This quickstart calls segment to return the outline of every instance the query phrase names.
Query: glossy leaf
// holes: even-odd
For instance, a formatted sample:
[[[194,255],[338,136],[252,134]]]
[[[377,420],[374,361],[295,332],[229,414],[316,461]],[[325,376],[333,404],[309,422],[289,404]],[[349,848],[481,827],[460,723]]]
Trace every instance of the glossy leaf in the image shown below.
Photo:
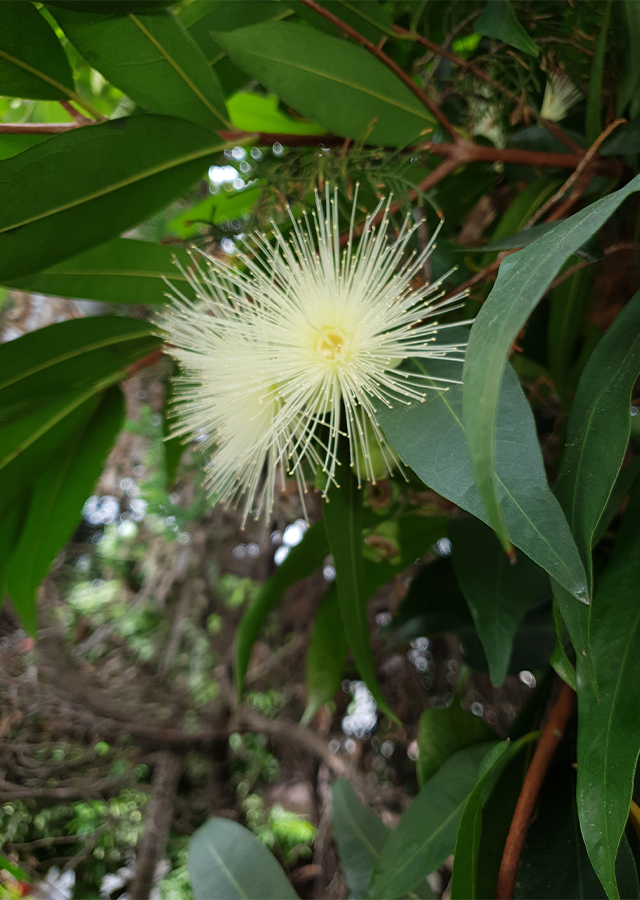
[[[512,761],[522,748],[538,736],[534,733],[513,742],[504,741],[497,745],[486,756],[482,766],[483,773],[469,797],[460,821],[454,854],[454,863],[451,884],[451,900],[474,900],[487,895],[483,893],[482,872],[485,862],[481,856],[483,829],[483,810],[492,794],[498,780],[508,763]],[[490,896],[494,896],[493,890]]]
[[[623,309],[594,350],[581,376],[567,426],[566,446],[555,490],[556,495],[564,510],[586,565],[590,567],[590,557],[594,534],[609,498],[623,461],[629,439],[631,419],[630,412],[632,391],[640,370],[640,290]]]
[[[263,95],[247,92],[239,92],[230,97],[227,104],[232,124],[236,127],[248,132],[266,132],[286,134],[324,134],[324,129],[311,122],[301,121],[285,114],[279,109],[279,102],[277,97],[273,95]]]
[[[301,721],[301,725],[308,725],[322,705],[331,700],[340,687],[348,650],[347,642],[342,624],[337,591],[335,581],[327,591],[322,601],[315,619],[306,658],[305,678],[307,691],[307,704]]]
[[[401,896],[418,884],[453,852],[458,828],[464,807],[478,779],[482,760],[495,744],[491,743],[471,746],[456,752],[421,789],[401,818],[397,826],[385,844],[373,870],[368,896],[372,900],[390,900]]]
[[[229,125],[223,93],[215,73],[208,64],[198,45],[170,11],[148,16],[131,12],[123,16],[103,15],[89,6],[86,12],[56,9],[54,15],[70,41],[95,69],[137,103],[140,108],[148,112],[187,120],[212,131]]]
[[[279,863],[263,842],[240,824],[229,819],[209,818],[193,835],[189,843],[189,874],[195,900],[292,900],[297,896]]]
[[[72,320],[37,330],[0,347],[0,415],[4,423],[0,433],[0,513],[9,507],[24,485],[31,487],[55,454],[95,410],[99,392],[127,376],[127,366],[149,354],[159,346],[160,340],[152,334],[149,324],[138,320],[110,316]]]
[[[0,181],[4,184],[2,206],[0,210],[0,278],[2,282],[36,272],[106,241],[137,224],[181,194],[203,174],[224,145],[207,131],[194,124],[170,117],[139,115],[58,134],[12,158],[0,161]]]
[[[341,862],[349,889],[349,895],[352,900],[362,900],[366,894],[373,867],[385,843],[391,832],[371,809],[360,802],[349,782],[344,779],[337,779],[332,786],[333,824],[334,834]]]
[[[539,50],[517,19],[509,0],[489,0],[481,14],[474,22],[474,30],[479,34],[502,41],[534,57],[539,56]]]
[[[51,27],[31,2],[11,2],[0,4],[0,95],[4,96],[48,100],[68,100],[75,95],[73,76],[65,53],[60,42]]]
[[[416,766],[416,772],[420,786],[425,784],[454,753],[466,747],[496,739],[495,733],[483,719],[461,708],[459,701],[455,700],[451,705],[440,709],[426,709],[420,717],[418,729],[418,742],[419,754]]]
[[[156,305],[166,302],[165,294],[169,289],[164,279],[169,279],[176,288],[187,296],[192,296],[192,291],[185,277],[175,264],[175,259],[186,269],[191,261],[188,254],[182,248],[162,246],[144,241],[117,238],[53,266],[41,272],[5,282],[7,287],[28,292],[122,304],[145,304]]]
[[[280,599],[285,590],[298,581],[311,575],[319,567],[330,552],[324,522],[319,520],[308,530],[300,544],[292,548],[282,564],[272,576],[264,582],[249,609],[241,619],[235,634],[235,683],[240,696],[242,693],[252,648],[268,615]]]
[[[7,580],[7,590],[26,627],[32,634],[36,628],[37,590],[54,558],[70,538],[79,521],[83,505],[100,475],[106,458],[124,421],[124,405],[122,391],[114,385],[104,395],[91,418],[74,433],[70,441],[56,454],[52,463],[35,482],[27,517],[22,528],[20,540],[12,555]]]
[[[381,710],[392,718],[396,718],[382,697],[378,683],[370,644],[367,605],[368,594],[364,585],[363,539],[362,530],[362,498],[357,481],[350,469],[348,444],[343,439],[340,449],[341,473],[340,486],[332,485],[323,506],[323,519],[336,573],[336,584],[343,627],[347,642],[359,673]]]
[[[551,590],[547,574],[524,554],[519,554],[515,564],[510,564],[492,530],[474,518],[454,518],[450,520],[449,533],[452,543],[452,559],[457,578],[470,610],[487,658],[492,683],[497,686],[502,684],[508,671],[515,635],[526,613],[550,600]]]
[[[640,746],[640,719],[638,715],[638,686],[640,682],[640,607],[638,603],[638,584],[640,580],[640,491],[636,488],[633,493],[605,571],[597,587],[589,613],[588,641],[597,687],[596,694],[584,672],[586,665],[582,654],[577,652],[579,730],[578,735],[578,787],[577,798],[581,829],[591,862],[610,898],[619,897],[616,883],[615,864],[620,842],[628,816]]]
[[[563,513],[548,487],[532,413],[514,372],[508,367],[501,387],[497,431],[497,477],[510,540],[542,568],[576,594],[586,594],[586,575]],[[489,519],[473,477],[462,420],[462,387],[453,383],[447,391],[427,390],[424,403],[408,407],[398,404],[393,409],[381,408],[377,410],[377,417],[388,439],[403,459],[428,487],[488,524]],[[456,379],[460,376],[459,364],[436,360],[429,363],[420,362],[419,367],[425,374]]]
[[[360,47],[320,33],[302,25],[274,22],[253,25],[230,32],[216,32],[214,37],[235,63],[272,92],[299,112],[331,132],[360,141],[389,146],[404,146],[434,126],[431,115],[400,80],[381,63]]]
[[[640,189],[640,175],[626,186],[583,209],[526,248],[506,258],[501,265],[495,285],[479,313],[471,330],[464,367],[464,419],[474,476],[491,524],[503,543],[509,541],[505,505],[501,498],[496,459],[498,441],[496,431],[501,386],[511,345],[540,299],[566,260],[597,231],[627,197]],[[575,583],[571,587],[565,583],[565,588],[578,597],[585,597],[585,584]],[[546,527],[544,536],[555,544],[554,531]],[[572,565],[564,549],[560,551],[563,561]],[[537,563],[542,564],[533,554],[528,553]],[[521,474],[527,471],[523,465]]]
[[[576,777],[572,767],[557,765],[550,770],[540,792],[536,815],[529,828],[519,866],[514,897],[518,900],[554,900],[559,897],[589,900],[605,900],[606,895],[589,860],[578,822],[575,793]],[[634,859],[627,839],[623,835],[616,865],[622,896],[631,900],[638,897],[638,876]]]

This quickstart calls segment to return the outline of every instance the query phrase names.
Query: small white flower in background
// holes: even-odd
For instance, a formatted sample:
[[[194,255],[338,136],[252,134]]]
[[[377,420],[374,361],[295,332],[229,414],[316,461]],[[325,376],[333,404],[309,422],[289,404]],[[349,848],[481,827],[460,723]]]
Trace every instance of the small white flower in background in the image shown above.
[[[236,255],[245,272],[214,257],[184,273],[197,295],[195,302],[180,294],[160,315],[168,352],[181,363],[183,375],[176,380],[176,435],[207,435],[202,445],[213,450],[208,468],[208,486],[220,501],[241,505],[244,522],[251,510],[271,512],[277,478],[296,477],[302,501],[309,470],[321,466],[329,485],[335,483],[339,434],[347,432],[357,479],[376,480],[372,452],[380,459],[385,474],[400,462],[376,421],[375,405],[423,401],[427,377],[397,368],[407,357],[463,359],[464,344],[435,343],[438,333],[451,326],[439,325],[434,317],[459,306],[462,295],[441,302],[426,299],[438,291],[440,283],[411,289],[412,279],[419,273],[434,244],[403,262],[406,247],[416,226],[405,224],[395,240],[388,239],[390,199],[378,227],[372,221],[383,206],[383,200],[367,219],[359,241],[354,243],[355,196],[347,245],[341,251],[336,192],[332,198],[327,190],[324,205],[318,197],[312,219],[294,220],[287,240],[274,224],[272,245],[262,232],[244,241],[245,251]]]
[[[563,119],[574,105],[581,99],[582,95],[569,78],[561,73],[552,73],[547,80],[542,106],[540,113],[541,117],[553,122],[557,122]]]

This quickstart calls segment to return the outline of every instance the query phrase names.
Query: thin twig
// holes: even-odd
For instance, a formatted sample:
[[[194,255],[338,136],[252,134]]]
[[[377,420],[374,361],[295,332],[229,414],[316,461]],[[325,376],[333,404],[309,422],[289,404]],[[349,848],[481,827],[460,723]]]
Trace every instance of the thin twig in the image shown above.
[[[77,129],[79,126],[76,122],[68,123],[0,123],[0,134],[32,134],[36,135],[43,134],[55,134]]]
[[[460,139],[456,130],[439,108],[414,82],[410,76],[393,60],[378,47],[345,22],[321,6],[313,0],[299,0],[306,6],[330,22],[359,43],[367,50],[375,56],[400,79],[432,114],[449,135],[454,142]]]
[[[496,900],[512,900],[513,896],[520,859],[533,809],[549,765],[556,749],[562,739],[566,726],[575,704],[575,693],[569,685],[565,684],[553,709],[526,775],[514,813],[503,854],[496,887]]]
[[[60,104],[72,117],[78,127],[92,124],[96,124],[94,120],[84,115],[77,110],[73,106],[69,101],[61,101]]]

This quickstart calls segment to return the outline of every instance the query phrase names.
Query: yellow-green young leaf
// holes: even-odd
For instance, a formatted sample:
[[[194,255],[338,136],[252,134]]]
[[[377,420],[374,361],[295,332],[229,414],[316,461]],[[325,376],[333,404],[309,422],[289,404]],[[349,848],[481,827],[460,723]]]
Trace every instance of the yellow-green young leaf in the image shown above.
[[[512,343],[565,261],[599,229],[627,197],[640,189],[640,175],[636,177],[623,188],[588,206],[524,249],[506,258],[501,265],[495,285],[477,317],[471,330],[464,368],[464,421],[474,477],[491,525],[503,543],[508,545],[510,537],[505,522],[505,509],[496,468],[497,439],[496,430],[501,385]],[[580,599],[586,596],[585,585],[576,584],[568,590]],[[526,471],[521,467],[521,474],[526,478]]]
[[[121,389],[113,385],[102,397],[92,416],[83,423],[55,455],[51,463],[35,482],[26,519],[23,525],[19,542],[12,555],[7,576],[7,590],[27,629],[33,634],[37,623],[37,590],[53,560],[72,535],[80,518],[83,505],[101,473],[107,456],[124,421],[124,403]]]
[[[271,22],[253,25],[230,32],[215,32],[214,38],[238,66],[299,112],[331,132],[357,140],[389,146],[404,146],[435,126],[433,117],[403,83],[379,61],[362,48],[301,25]]]
[[[8,2],[0,4],[0,95],[41,100],[68,100],[74,96],[74,83],[70,66],[61,44],[50,26],[31,2]]]
[[[162,246],[144,241],[117,238],[55,265],[43,271],[5,282],[8,288],[57,296],[122,304],[160,304],[166,301],[166,293],[169,289],[166,279],[185,295],[192,296],[190,285],[175,263],[179,262],[185,269],[191,262],[187,252],[178,247]]]
[[[117,236],[147,218],[190,187],[216,158],[224,144],[198,125],[171,117],[139,115],[59,134],[11,158],[0,162],[0,181],[3,185],[3,201],[0,207],[0,282],[39,271]]]
[[[229,125],[223,93],[217,78],[197,44],[170,11],[147,16],[130,12],[126,15],[114,16],[97,12],[91,3],[83,13],[60,8],[51,10],[70,41],[105,78],[124,92],[145,111],[185,119],[212,131]]]

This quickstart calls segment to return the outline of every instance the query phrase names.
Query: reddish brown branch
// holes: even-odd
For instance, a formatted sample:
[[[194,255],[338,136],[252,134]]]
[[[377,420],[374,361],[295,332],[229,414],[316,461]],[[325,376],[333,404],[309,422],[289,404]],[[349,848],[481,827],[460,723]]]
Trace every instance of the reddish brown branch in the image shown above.
[[[400,79],[433,115],[454,141],[458,140],[459,136],[454,127],[434,102],[418,87],[407,73],[378,47],[345,22],[321,6],[313,0],[299,0],[306,6],[330,22],[359,43],[369,52],[375,56]]]
[[[0,134],[55,134],[76,129],[79,125],[74,122],[72,123],[0,123]]]
[[[546,773],[554,753],[562,738],[569,718],[573,710],[576,696],[572,688],[565,684],[552,711],[525,778],[515,810],[506,842],[499,871],[496,890],[496,900],[509,900],[513,898],[518,868],[532,812]]]

